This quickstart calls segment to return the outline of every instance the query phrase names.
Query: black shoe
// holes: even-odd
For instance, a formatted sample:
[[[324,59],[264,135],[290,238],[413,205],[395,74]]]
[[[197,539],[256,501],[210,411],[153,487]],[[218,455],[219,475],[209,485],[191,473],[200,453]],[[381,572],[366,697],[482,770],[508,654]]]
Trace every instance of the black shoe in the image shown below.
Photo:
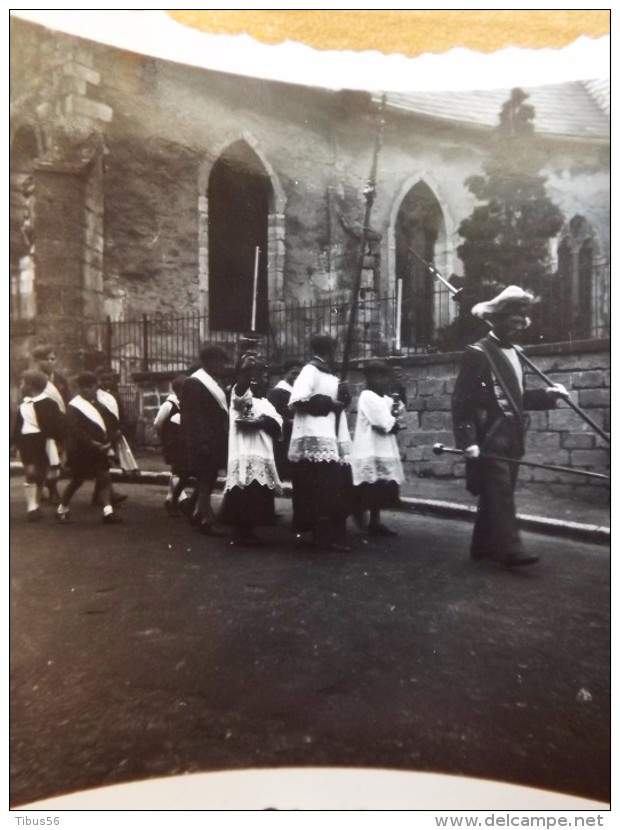
[[[538,555],[521,553],[510,557],[504,558],[501,562],[502,565],[506,567],[519,567],[537,563],[540,559]]]
[[[42,519],[44,515],[38,507],[32,510],[27,511],[27,522],[36,522]]]
[[[119,524],[123,522],[122,518],[118,516],[114,513],[110,513],[102,516],[102,523],[108,525],[114,525]]]
[[[369,535],[388,537],[395,536],[399,535],[396,532],[391,530],[381,523],[377,525],[370,525],[367,530]]]
[[[191,496],[186,498],[182,499],[178,502],[178,508],[181,514],[189,518],[191,517],[191,511],[193,506]]]
[[[55,515],[55,520],[61,524],[68,524],[72,522],[69,512],[60,513],[56,512]]]

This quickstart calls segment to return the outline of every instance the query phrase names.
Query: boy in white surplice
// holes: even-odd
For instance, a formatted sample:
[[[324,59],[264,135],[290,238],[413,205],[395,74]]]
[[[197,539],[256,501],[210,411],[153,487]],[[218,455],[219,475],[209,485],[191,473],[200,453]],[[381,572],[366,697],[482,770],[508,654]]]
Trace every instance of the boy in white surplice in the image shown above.
[[[369,509],[371,515],[367,530],[370,535],[392,536],[396,534],[382,523],[380,511],[397,505],[399,500],[399,485],[405,480],[396,435],[400,428],[398,419],[404,410],[403,402],[396,402],[387,394],[391,384],[391,374],[389,366],[381,361],[374,360],[364,367],[367,386],[361,393],[358,402],[358,411],[352,451],[352,465],[356,510],[358,516]]]
[[[349,550],[346,533],[346,519],[350,512],[352,487],[350,461],[351,443],[345,410],[351,400],[346,383],[340,382],[332,370],[337,342],[326,332],[311,337],[313,357],[303,368],[294,384],[289,404],[295,414],[289,451],[289,459],[292,463],[293,503],[293,526],[296,533],[312,532],[315,545],[338,551]]]
[[[236,383],[231,392],[227,474],[222,507],[219,520],[233,527],[233,544],[245,546],[255,546],[262,543],[253,530],[257,526],[275,524],[275,494],[281,492],[281,485],[275,462],[273,441],[279,439],[282,427],[282,418],[265,396],[267,388],[266,366],[255,353],[248,353],[241,358]]]

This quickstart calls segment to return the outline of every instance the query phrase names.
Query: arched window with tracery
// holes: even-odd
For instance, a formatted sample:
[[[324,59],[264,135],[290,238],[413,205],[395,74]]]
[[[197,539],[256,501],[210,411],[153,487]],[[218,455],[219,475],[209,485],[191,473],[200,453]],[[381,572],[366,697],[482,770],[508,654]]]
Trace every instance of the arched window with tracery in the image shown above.
[[[558,248],[558,269],[553,293],[552,316],[557,326],[556,336],[562,339],[584,339],[608,335],[609,317],[609,262],[601,253],[596,232],[592,225],[582,215],[576,215],[567,224],[562,232]]]
[[[407,193],[401,202],[395,222],[395,278],[402,281],[402,313],[401,334],[403,346],[411,346],[429,344],[435,339],[437,330],[450,322],[450,296],[448,290],[434,279],[428,270],[415,254],[430,263],[436,263],[438,258],[445,259],[446,235],[444,215],[438,200],[428,185],[423,181],[418,181]]]

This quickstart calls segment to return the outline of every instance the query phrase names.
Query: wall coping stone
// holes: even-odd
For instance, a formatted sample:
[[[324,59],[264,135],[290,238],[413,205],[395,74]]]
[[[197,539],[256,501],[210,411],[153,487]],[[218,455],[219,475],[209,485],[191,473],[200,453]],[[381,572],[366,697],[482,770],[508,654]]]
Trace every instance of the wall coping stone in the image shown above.
[[[569,341],[554,343],[536,344],[524,346],[524,352],[527,356],[534,355],[543,356],[566,355],[578,355],[586,353],[610,353],[610,339],[594,339],[592,340]],[[388,355],[382,358],[386,363],[401,366],[418,366],[460,362],[463,351],[453,351],[451,352],[440,352],[425,354],[401,355]],[[351,361],[351,368],[362,369],[368,361],[374,358]]]

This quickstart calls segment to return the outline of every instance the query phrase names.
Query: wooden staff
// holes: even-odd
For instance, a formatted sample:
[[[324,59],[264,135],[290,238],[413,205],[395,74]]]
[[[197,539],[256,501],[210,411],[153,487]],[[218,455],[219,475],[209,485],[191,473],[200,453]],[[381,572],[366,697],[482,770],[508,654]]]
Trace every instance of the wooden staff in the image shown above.
[[[254,272],[253,279],[253,287],[252,310],[251,330],[253,333],[256,329],[257,297],[258,285],[258,273],[260,250],[259,246],[255,246]]]
[[[562,398],[592,429],[608,443],[610,444],[610,436],[576,404],[569,398]],[[438,278],[451,292],[454,299],[458,300],[463,289],[456,289],[449,281],[442,277],[434,266],[427,262],[415,251],[411,248],[408,249],[424,264],[434,277]],[[521,360],[550,387],[557,385],[546,375],[524,354],[522,350],[518,350],[518,354]],[[491,325],[487,320],[487,325]]]
[[[364,193],[366,203],[359,254],[358,265],[355,277],[352,301],[344,347],[342,362],[341,377],[342,381],[346,380],[349,367],[349,360],[351,349],[355,322],[359,301],[359,294],[369,229],[371,211],[376,191],[376,177],[379,152],[383,141],[384,115],[386,99],[385,93],[382,97],[379,113],[379,120],[370,174]]]
[[[544,469],[556,472],[580,475],[603,480],[610,482],[610,477],[603,474],[572,468],[561,466],[528,461],[512,458],[508,458],[491,454],[482,453],[471,460],[486,459],[507,462],[519,465]],[[444,453],[463,455],[465,450],[447,447],[440,443],[433,444],[433,454],[440,455]]]

